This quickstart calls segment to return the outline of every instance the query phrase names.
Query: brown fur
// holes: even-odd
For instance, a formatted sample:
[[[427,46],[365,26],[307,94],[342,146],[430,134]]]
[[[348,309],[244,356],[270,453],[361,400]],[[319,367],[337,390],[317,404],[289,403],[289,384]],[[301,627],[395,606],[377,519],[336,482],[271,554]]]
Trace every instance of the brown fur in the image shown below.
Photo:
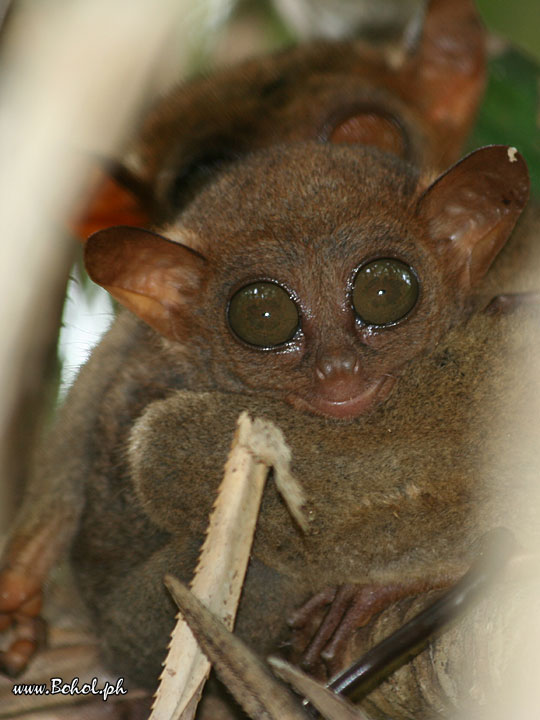
[[[287,49],[261,60],[257,58],[194,81],[170,94],[148,115],[117,177],[136,193],[148,209],[151,219],[161,225],[186,206],[224,167],[254,151],[277,144],[312,140],[327,141],[341,124],[353,116],[360,122],[346,142],[366,142],[388,150],[387,127],[396,127],[403,158],[417,166],[439,172],[458,159],[461,148],[473,122],[485,81],[484,32],[472,0],[431,0],[423,32],[413,47],[406,48],[401,63],[392,63],[379,48],[356,42],[317,42]]]
[[[534,476],[539,453],[520,458],[527,426],[535,448],[536,428],[524,416],[531,400],[532,378],[522,375],[516,383],[515,368],[529,344],[535,316],[522,310],[511,318],[477,316],[465,327],[454,330],[436,350],[404,375],[398,391],[374,413],[345,425],[294,412],[288,406],[251,396],[181,391],[149,407],[133,427],[128,458],[135,504],[140,503],[159,526],[172,534],[166,547],[154,553],[148,548],[148,561],[139,565],[103,595],[95,592],[97,568],[86,564],[82,542],[98,541],[93,513],[101,517],[110,502],[88,507],[76,558],[86,598],[94,596],[106,642],[116,650],[115,664],[133,672],[134,655],[129,653],[126,635],[147,625],[142,619],[162,608],[159,641],[137,638],[138,681],[159,664],[159,643],[173,624],[165,594],[158,583],[165,566],[187,580],[196,561],[196,542],[201,542],[237,414],[244,408],[275,421],[282,428],[293,452],[294,472],[304,485],[315,518],[311,534],[306,539],[299,533],[271,484],[266,490],[238,622],[238,632],[263,654],[286,635],[285,619],[289,612],[326,585],[345,582],[382,583],[419,579],[443,580],[456,578],[469,564],[471,544],[486,530],[501,523],[513,530],[526,548],[534,538],[537,512],[516,505],[520,492]],[[506,400],[519,421],[509,435],[502,409]],[[125,568],[125,558],[115,553],[117,566],[98,573],[106,580]],[[108,527],[119,522],[115,509],[104,513]],[[495,468],[500,494],[492,496]],[[184,422],[185,417],[197,418],[197,424]]]
[[[70,395],[62,424],[92,442],[81,520],[73,548],[74,565],[85,599],[92,609],[111,664],[140,684],[153,685],[174,615],[172,605],[159,580],[166,570],[188,580],[194,567],[235,421],[242,408],[271,418],[282,428],[293,449],[294,471],[306,488],[315,519],[312,534],[302,538],[272,487],[267,488],[238,622],[239,631],[262,652],[283,635],[286,613],[327,584],[392,582],[399,578],[438,581],[454,576],[467,560],[467,549],[480,527],[468,515],[486,493],[482,483],[476,488],[469,483],[486,459],[485,428],[509,382],[502,343],[513,320],[480,314],[468,325],[462,325],[471,311],[467,284],[460,292],[458,265],[448,274],[429,243],[422,245],[426,230],[414,213],[418,197],[414,172],[390,157],[371,150],[302,145],[261,153],[227,172],[193,203],[176,232],[195,239],[207,262],[199,305],[173,305],[173,310],[194,317],[190,334],[181,342],[161,338],[126,313],[120,317]],[[309,347],[335,332],[334,299],[339,289],[345,294],[347,272],[337,270],[341,263],[354,268],[359,254],[376,242],[378,253],[387,254],[388,237],[411,238],[408,252],[419,262],[425,300],[414,318],[388,330],[397,338],[380,345],[376,367],[403,373],[393,394],[380,407],[345,423],[298,412],[283,402],[298,377],[302,383],[311,372]],[[301,297],[310,292],[320,300],[313,315],[320,331],[301,356],[246,349],[230,336],[224,323],[225,298],[240,278],[258,277],[264,269],[265,277],[283,273]],[[84,416],[72,414],[81,391],[89,405]],[[300,192],[288,193],[289,173],[294,175]],[[365,357],[362,338],[355,340],[358,354]],[[245,207],[233,226],[234,208]],[[458,327],[445,339],[445,332],[460,319]],[[333,241],[345,226],[342,244]],[[116,230],[106,233],[112,247]],[[520,399],[527,389],[520,386],[515,391]],[[316,198],[317,213],[308,206]]]
[[[188,580],[193,570],[237,414],[245,408],[276,421],[293,449],[294,472],[304,484],[315,519],[310,536],[300,536],[271,485],[267,487],[238,621],[239,632],[262,653],[286,636],[285,615],[327,584],[387,582],[408,578],[431,582],[452,577],[464,567],[471,538],[500,518],[500,505],[488,510],[479,524],[470,511],[487,495],[482,477],[471,483],[491,450],[484,431],[502,396],[515,395],[517,408],[530,388],[523,378],[514,386],[508,373],[503,342],[509,333],[526,346],[533,324],[523,309],[513,318],[475,314],[495,293],[535,288],[533,279],[518,280],[514,269],[536,254],[528,240],[502,251],[491,274],[480,280],[511,230],[526,198],[524,167],[503,166],[496,155],[485,166],[495,177],[495,188],[472,184],[477,199],[460,198],[460,211],[484,226],[494,244],[481,254],[480,269],[471,281],[466,260],[439,237],[438,218],[448,236],[452,221],[444,214],[467,164],[434,189],[435,207],[423,199],[425,168],[441,170],[453,159],[472,120],[484,75],[477,20],[467,1],[456,12],[458,33],[446,13],[455,3],[436,1],[419,50],[397,71],[359,45],[316,45],[286,52],[262,63],[255,61],[187,87],[152,113],[129,157],[127,182],[144,198],[165,237],[128,231],[102,233],[88,244],[87,263],[97,279],[159,332],[124,311],[80,375],[50,439],[5,557],[8,569],[30,576],[34,593],[59,550],[69,545],[83,597],[91,609],[110,665],[143,686],[154,687],[175,610],[160,581],[166,571]],[[291,393],[312,393],[313,368],[330,338],[339,348],[348,344],[362,359],[365,376],[402,375],[393,393],[368,413],[345,422],[304,413],[284,402]],[[278,279],[304,302],[303,333],[284,353],[253,352],[232,339],[226,324],[225,305],[234,287],[261,276]],[[380,332],[357,329],[348,299],[353,271],[362,259],[397,254],[417,267],[422,282],[420,302],[406,322]],[[373,147],[323,144],[344,119],[363,113],[367,105],[382,117],[392,116],[404,134],[404,158]],[[468,61],[445,55],[443,40],[455,39]],[[439,71],[431,85],[429,69],[439,56]],[[513,443],[496,429],[492,442]],[[501,208],[501,192],[510,203],[510,215]],[[152,257],[161,266],[152,276]]]

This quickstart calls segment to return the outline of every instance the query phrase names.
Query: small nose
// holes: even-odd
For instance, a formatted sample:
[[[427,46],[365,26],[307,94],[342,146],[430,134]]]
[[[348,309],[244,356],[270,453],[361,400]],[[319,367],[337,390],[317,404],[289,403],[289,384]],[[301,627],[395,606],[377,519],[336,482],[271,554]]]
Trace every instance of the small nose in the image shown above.
[[[320,380],[328,380],[334,377],[344,375],[354,375],[358,373],[360,366],[357,358],[355,354],[352,350],[345,349],[338,351],[329,351],[324,353],[318,358],[316,366],[316,373]]]

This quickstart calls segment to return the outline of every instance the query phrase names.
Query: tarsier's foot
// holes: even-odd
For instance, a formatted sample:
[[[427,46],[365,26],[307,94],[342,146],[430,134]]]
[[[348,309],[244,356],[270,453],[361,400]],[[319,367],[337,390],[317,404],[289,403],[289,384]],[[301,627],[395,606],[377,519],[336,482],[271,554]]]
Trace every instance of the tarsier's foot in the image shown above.
[[[524,293],[504,294],[495,296],[488,304],[484,310],[485,313],[492,315],[510,313],[523,306],[540,305],[540,293],[534,292],[528,292]]]
[[[0,572],[0,632],[9,631],[7,648],[0,652],[0,672],[4,672],[10,676],[15,676],[22,672],[38,648],[43,643],[45,632],[45,623],[39,616],[42,605],[42,589],[40,584],[35,578],[21,570],[6,568]]]
[[[349,638],[354,631],[367,625],[375,616],[389,605],[406,597],[425,592],[428,588],[426,583],[412,582],[381,585],[361,585],[347,584],[334,588],[326,588],[312,597],[288,619],[288,623],[293,631],[292,660],[319,680],[325,681],[342,669],[342,659]]]

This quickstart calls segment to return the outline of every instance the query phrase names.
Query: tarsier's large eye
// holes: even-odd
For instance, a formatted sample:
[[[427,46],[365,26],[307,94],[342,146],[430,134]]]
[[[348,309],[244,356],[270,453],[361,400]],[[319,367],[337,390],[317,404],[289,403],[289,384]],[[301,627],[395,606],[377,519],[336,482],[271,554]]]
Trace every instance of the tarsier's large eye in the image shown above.
[[[416,303],[419,291],[417,279],[412,269],[404,262],[391,258],[380,258],[367,263],[358,270],[353,286],[352,299],[354,308],[361,320],[368,324],[379,325],[386,325],[396,322],[409,313]]]
[[[228,308],[228,316],[229,324],[234,333],[242,340],[251,345],[268,348],[283,344],[292,339],[296,332],[299,322],[299,316],[297,306],[285,289],[275,283],[266,281],[260,281],[245,286],[236,292],[231,299]]]

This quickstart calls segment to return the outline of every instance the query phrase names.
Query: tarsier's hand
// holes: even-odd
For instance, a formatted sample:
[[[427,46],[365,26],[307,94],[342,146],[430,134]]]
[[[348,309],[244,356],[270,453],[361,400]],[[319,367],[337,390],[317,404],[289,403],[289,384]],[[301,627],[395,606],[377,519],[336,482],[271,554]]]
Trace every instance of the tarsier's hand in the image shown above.
[[[335,588],[327,587],[313,596],[288,618],[288,624],[293,632],[292,650],[293,654],[291,659],[316,678],[324,682],[344,668],[343,656],[347,642],[354,631],[369,624],[374,617],[388,606],[406,597],[422,594],[431,589],[438,589],[447,585],[446,581],[424,581],[416,580],[412,582],[380,584],[345,584]]]
[[[39,615],[42,607],[42,589],[40,581],[26,569],[6,567],[0,571],[0,633],[7,633],[8,647],[0,652],[0,671],[12,676],[16,676],[22,672],[44,639],[45,629],[45,623]]]

